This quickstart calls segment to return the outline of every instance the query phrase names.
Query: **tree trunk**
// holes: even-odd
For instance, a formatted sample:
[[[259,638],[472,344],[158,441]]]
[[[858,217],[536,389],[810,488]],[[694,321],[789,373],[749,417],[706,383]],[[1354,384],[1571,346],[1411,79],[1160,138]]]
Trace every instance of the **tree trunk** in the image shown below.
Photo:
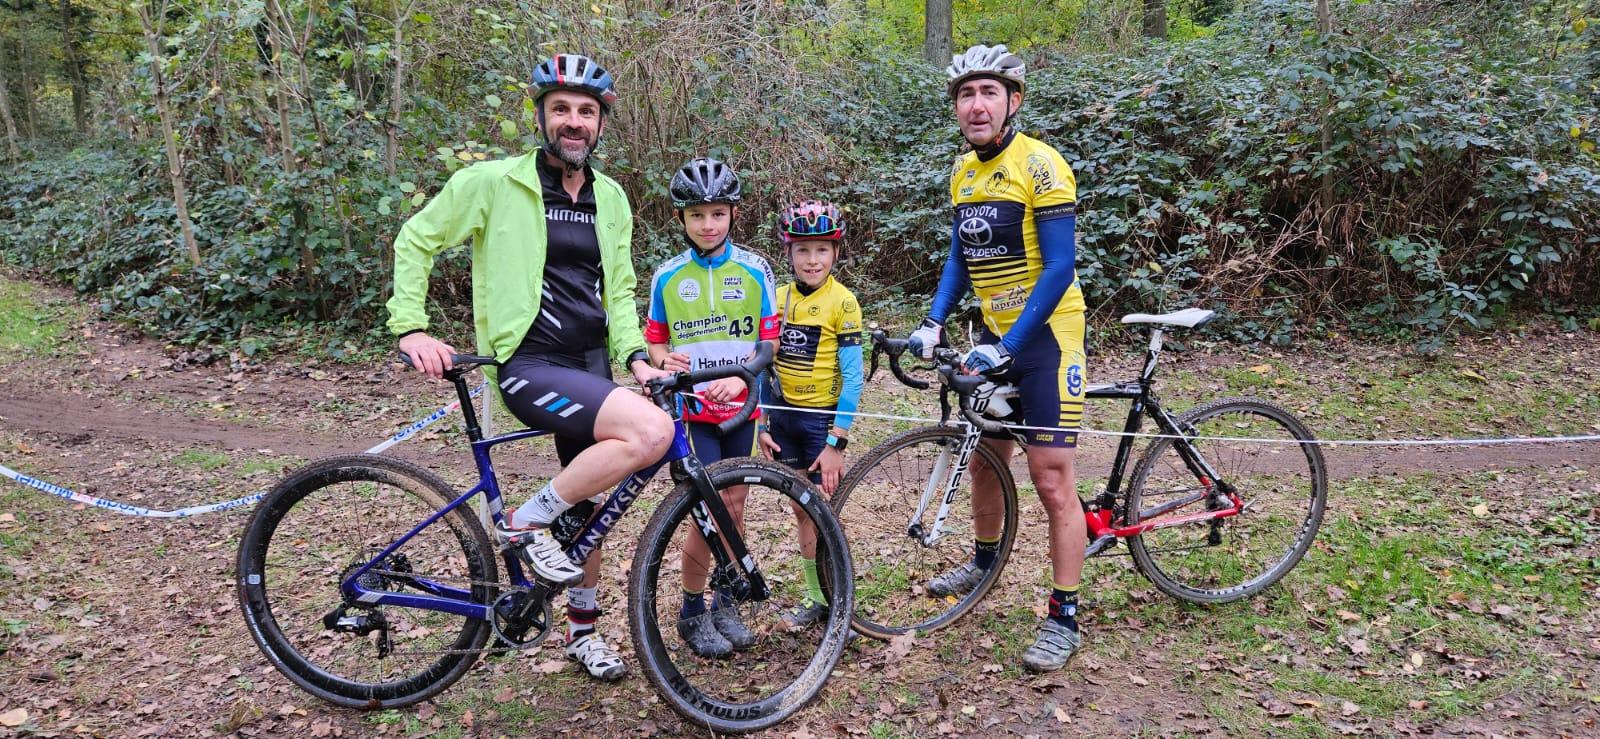
[[[71,85],[72,103],[75,129],[80,135],[88,132],[87,109],[88,90],[84,72],[85,62],[79,41],[79,14],[72,5],[71,0],[60,0],[61,22],[66,66]]]
[[[1324,103],[1320,114],[1321,120],[1321,150],[1324,158],[1331,147],[1331,127],[1329,119],[1329,112],[1333,104],[1329,85],[1324,85]],[[1319,190],[1319,200],[1323,217],[1328,218],[1334,202],[1334,178],[1331,169],[1324,172],[1321,178]],[[1327,38],[1332,32],[1331,14],[1327,0],[1316,0],[1316,11],[1319,34],[1324,35],[1324,44],[1328,43]]]
[[[1143,35],[1148,38],[1165,40],[1167,34],[1166,0],[1144,0],[1143,25]]]
[[[925,35],[923,47],[923,57],[925,61],[942,68],[950,63],[952,57],[953,35],[953,0],[925,0]]]
[[[405,71],[404,40],[403,31],[405,20],[410,15],[411,3],[407,3],[403,9],[396,0],[393,4],[394,11],[393,34],[391,53],[394,63],[394,69],[391,82],[389,114],[386,127],[385,172],[392,177],[397,173],[398,131],[403,107]]]
[[[137,4],[137,12],[151,58],[151,69],[154,100],[159,118],[177,215],[183,239],[191,264],[198,267],[201,259],[188,209],[186,186],[179,154],[163,69],[162,28],[166,14],[165,0],[154,14],[146,3]]]
[[[9,101],[10,94],[8,82],[5,76],[6,64],[0,63],[0,120],[3,120],[7,142],[7,149],[11,160],[20,160],[22,155],[19,144],[19,138],[15,122],[11,112]],[[2,58],[4,52],[0,52]]]

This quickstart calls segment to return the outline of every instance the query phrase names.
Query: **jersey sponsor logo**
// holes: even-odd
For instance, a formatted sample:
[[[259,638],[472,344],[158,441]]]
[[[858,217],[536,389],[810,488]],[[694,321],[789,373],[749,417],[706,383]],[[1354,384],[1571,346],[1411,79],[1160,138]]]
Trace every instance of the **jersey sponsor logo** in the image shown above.
[[[811,305],[808,309],[808,315],[815,317],[820,314],[820,306],[816,305]]]
[[[1073,396],[1078,396],[1082,394],[1083,384],[1083,375],[1081,366],[1075,364],[1067,367],[1066,371],[1067,387],[1069,394]]]
[[[968,169],[965,174],[965,178],[970,180],[975,178],[976,172],[974,169]]]
[[[671,326],[672,334],[674,341],[679,342],[712,334],[721,333],[727,330],[730,319],[726,314],[718,314],[699,319],[674,321]]]
[[[1053,189],[1057,186],[1057,176],[1054,166],[1043,155],[1035,153],[1028,156],[1026,166],[1033,181],[1033,191],[1035,195],[1040,195]]]
[[[547,208],[546,215],[546,221],[577,223],[591,225],[595,224],[595,215],[562,207]]]
[[[842,330],[847,331],[854,330],[860,328],[856,322],[847,320],[842,323]]]
[[[982,259],[1000,257],[1005,256],[1009,254],[1009,247],[1004,246],[981,248],[971,248],[964,245],[962,250],[963,256],[969,259]]]
[[[741,287],[743,283],[743,278],[738,276],[725,276],[722,280],[722,287]]]
[[[745,299],[745,292],[741,289],[724,289],[721,293],[720,299],[724,301],[739,301]]]
[[[966,186],[960,189],[960,195],[963,197],[968,197],[972,195],[974,191],[972,186]]]
[[[692,278],[687,278],[680,283],[678,287],[677,293],[680,298],[685,301],[691,301],[698,300],[701,294],[701,287],[699,282]]]
[[[989,300],[990,312],[1002,312],[1021,309],[1025,304],[1030,291],[1022,286],[1017,286],[992,296]]]
[[[964,246],[982,247],[990,244],[993,240],[993,231],[989,221],[985,218],[975,216],[967,218],[960,223],[958,230],[959,239]]]
[[[808,339],[807,332],[799,328],[790,327],[782,332],[782,345],[784,349],[795,348],[803,348],[809,343]]]
[[[988,195],[998,197],[1002,196],[1010,189],[1009,174],[1005,167],[1000,167],[988,177],[983,191]]]

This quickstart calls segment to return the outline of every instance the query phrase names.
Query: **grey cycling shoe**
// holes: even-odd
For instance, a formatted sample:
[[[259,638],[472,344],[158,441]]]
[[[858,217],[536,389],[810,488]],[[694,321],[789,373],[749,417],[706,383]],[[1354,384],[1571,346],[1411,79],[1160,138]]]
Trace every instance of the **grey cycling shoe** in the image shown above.
[[[789,630],[798,630],[826,620],[829,615],[829,607],[825,604],[806,600],[799,605],[784,612],[781,616],[784,627]]]
[[[1066,626],[1052,619],[1046,618],[1034,643],[1022,654],[1022,662],[1027,669],[1034,672],[1048,672],[1062,669],[1082,645],[1081,632],[1071,630]]]
[[[716,631],[722,635],[730,644],[733,650],[740,651],[750,648],[756,641],[756,637],[742,621],[736,609],[731,607],[723,607],[711,612],[711,619]]]
[[[974,589],[982,580],[987,572],[969,561],[929,581],[927,591],[931,594],[939,597],[964,595]]]
[[[679,618],[677,625],[678,633],[690,650],[699,656],[709,658],[721,658],[730,655],[734,649],[733,643],[719,632],[713,620],[713,612],[704,612],[697,616],[689,618]]]

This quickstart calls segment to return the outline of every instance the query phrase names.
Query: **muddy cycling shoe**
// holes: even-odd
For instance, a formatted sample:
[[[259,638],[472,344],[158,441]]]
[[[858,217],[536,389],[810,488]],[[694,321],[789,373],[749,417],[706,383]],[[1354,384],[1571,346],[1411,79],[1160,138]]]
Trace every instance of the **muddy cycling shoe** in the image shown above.
[[[986,574],[985,570],[979,568],[973,563],[969,561],[929,581],[927,591],[932,595],[940,597],[962,595],[974,589],[982,580]]]
[[[1046,618],[1042,625],[1036,640],[1022,655],[1023,665],[1029,670],[1035,672],[1048,672],[1062,669],[1082,645],[1082,637],[1080,631],[1074,631],[1054,620]]]
[[[740,651],[750,648],[756,641],[756,637],[746,626],[742,621],[736,609],[731,607],[724,607],[710,612],[712,622],[717,632],[729,642],[733,650]]]
[[[496,523],[494,528],[497,540],[502,550],[516,549],[521,559],[532,568],[537,577],[559,585],[571,586],[580,582],[584,575],[583,570],[570,561],[561,545],[547,528],[513,529]]]
[[[678,619],[677,630],[679,635],[692,652],[699,656],[709,658],[723,658],[733,653],[734,645],[717,628],[714,622],[712,612],[704,612],[697,616]]]
[[[591,677],[607,682],[611,682],[621,679],[628,671],[619,653],[612,648],[595,632],[588,632],[570,641],[564,648],[568,658],[581,663]]]
[[[786,611],[780,616],[786,630],[798,630],[826,620],[829,615],[829,609],[827,605],[806,600],[799,605]]]

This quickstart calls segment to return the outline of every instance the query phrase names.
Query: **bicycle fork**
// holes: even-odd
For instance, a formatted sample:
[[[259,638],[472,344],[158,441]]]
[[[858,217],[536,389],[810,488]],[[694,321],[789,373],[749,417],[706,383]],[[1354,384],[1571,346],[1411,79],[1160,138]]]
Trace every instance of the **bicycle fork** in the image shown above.
[[[770,589],[754,558],[750,555],[734,521],[705,468],[696,458],[689,456],[673,463],[673,478],[680,480],[686,479],[692,482],[698,501],[691,510],[691,515],[715,562],[711,575],[713,589],[730,594],[741,602],[764,601],[770,596]]]
[[[943,526],[969,464],[972,452],[980,441],[980,436],[975,433],[966,434],[953,454],[948,444],[944,444],[935,462],[933,471],[920,498],[918,507],[908,525],[906,534],[926,547],[932,547],[944,534]],[[940,503],[935,519],[930,527],[924,528],[921,522],[936,493],[940,493]],[[945,480],[944,486],[940,489],[940,480]]]

